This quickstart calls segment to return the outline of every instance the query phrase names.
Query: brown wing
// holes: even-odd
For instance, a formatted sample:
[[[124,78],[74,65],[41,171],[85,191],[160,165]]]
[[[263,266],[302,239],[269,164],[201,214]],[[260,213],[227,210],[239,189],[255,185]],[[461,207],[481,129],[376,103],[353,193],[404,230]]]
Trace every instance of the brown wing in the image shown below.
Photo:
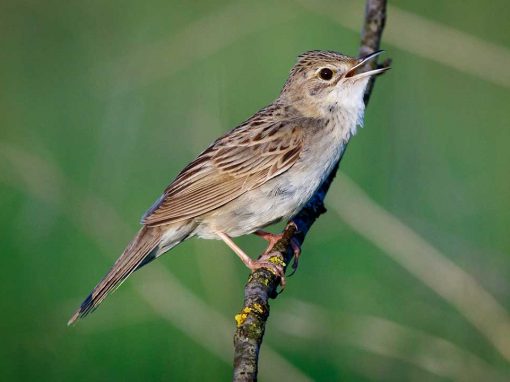
[[[259,186],[290,168],[299,157],[303,144],[303,138],[302,129],[298,123],[281,122],[275,123],[262,122],[256,126],[252,124],[243,125],[233,130],[218,140],[199,156],[196,160],[189,164],[167,188],[162,196],[148,212],[142,217],[142,224],[153,226],[192,218],[211,211],[237,198],[246,192]]]

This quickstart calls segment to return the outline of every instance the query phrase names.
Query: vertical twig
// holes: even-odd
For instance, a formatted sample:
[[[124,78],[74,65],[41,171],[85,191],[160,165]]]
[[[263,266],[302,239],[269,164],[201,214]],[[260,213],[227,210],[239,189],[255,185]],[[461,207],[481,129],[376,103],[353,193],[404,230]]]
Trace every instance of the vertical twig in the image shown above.
[[[234,338],[234,367],[233,380],[237,382],[242,381],[257,381],[258,357],[263,338],[266,322],[269,316],[269,298],[276,298],[279,278],[267,269],[261,268],[251,274],[245,287],[243,308],[236,316],[237,329]],[[277,257],[287,265],[292,259],[291,239],[295,238],[301,245],[308,231],[318,217],[326,211],[324,207],[324,199],[335,176],[341,157],[330,175],[313,197],[292,221],[299,227],[298,231],[294,225],[288,225],[281,240],[274,246],[273,250],[278,253]],[[379,50],[381,39],[386,17],[386,0],[366,0],[365,17],[361,36],[360,57]],[[367,105],[376,78],[372,78],[365,92],[364,101]],[[389,60],[382,65],[389,66]],[[374,62],[366,65],[378,65]]]

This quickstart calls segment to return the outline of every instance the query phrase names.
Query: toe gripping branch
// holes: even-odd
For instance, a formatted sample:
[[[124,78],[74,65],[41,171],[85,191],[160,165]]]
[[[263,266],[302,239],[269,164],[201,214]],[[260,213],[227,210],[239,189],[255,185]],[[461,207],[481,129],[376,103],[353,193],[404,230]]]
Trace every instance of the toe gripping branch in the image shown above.
[[[248,284],[255,278],[263,277],[262,281],[266,287],[271,286],[268,290],[268,297],[273,299],[284,290],[286,283],[285,272],[288,265],[293,260],[291,276],[297,268],[300,251],[300,243],[296,236],[299,232],[297,224],[291,221],[287,225],[281,237],[272,247],[269,253],[265,253],[258,258],[263,259],[270,264],[274,264],[274,266],[268,267],[262,267],[251,274],[249,279]],[[279,283],[282,288],[280,292],[276,291]],[[258,271],[265,272],[262,274],[257,274]]]

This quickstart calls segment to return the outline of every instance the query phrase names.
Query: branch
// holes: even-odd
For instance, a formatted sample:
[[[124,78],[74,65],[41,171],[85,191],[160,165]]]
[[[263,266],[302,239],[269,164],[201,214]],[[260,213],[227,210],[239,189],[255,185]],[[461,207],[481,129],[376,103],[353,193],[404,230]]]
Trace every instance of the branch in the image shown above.
[[[277,288],[280,282],[279,278],[268,269],[262,268],[253,272],[250,276],[244,290],[244,304],[242,310],[235,317],[237,328],[234,338],[234,381],[257,381],[258,357],[263,338],[266,322],[269,316],[269,299],[278,297]],[[281,240],[273,248],[275,262],[287,264],[292,260],[293,254],[290,240],[295,239],[301,246],[307,233],[318,217],[325,212],[324,199],[336,174],[341,157],[329,176],[305,207],[293,219],[294,224],[289,224],[285,229]],[[386,16],[386,0],[366,0],[365,18],[361,36],[360,57],[367,55],[379,49]],[[376,79],[372,78],[367,86],[364,96],[365,106],[368,102]],[[373,69],[377,64],[373,62],[365,64]],[[381,66],[389,66],[389,59]]]

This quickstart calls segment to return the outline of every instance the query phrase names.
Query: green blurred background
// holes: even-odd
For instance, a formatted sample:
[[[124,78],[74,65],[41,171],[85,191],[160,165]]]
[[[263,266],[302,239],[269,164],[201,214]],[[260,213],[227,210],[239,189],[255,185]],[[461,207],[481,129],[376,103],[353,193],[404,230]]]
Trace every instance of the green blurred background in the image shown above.
[[[356,56],[364,5],[362,1],[191,1],[2,1],[0,5],[0,227],[2,262],[0,268],[0,380],[55,381],[230,380],[234,315],[240,307],[247,270],[222,242],[191,240],[131,277],[96,313],[68,329],[65,322],[137,230],[139,218],[181,168],[223,132],[237,125],[276,97],[297,55],[309,49],[332,49]],[[391,1],[383,46],[393,61],[393,70],[378,80],[365,119],[365,127],[354,138],[327,199],[328,213],[317,222],[304,245],[300,269],[288,282],[286,292],[274,301],[262,351],[260,380],[383,381],[505,380],[510,377],[510,171],[510,6],[507,0],[432,0],[424,2]],[[259,238],[238,238],[239,244],[254,256],[265,246]]]

